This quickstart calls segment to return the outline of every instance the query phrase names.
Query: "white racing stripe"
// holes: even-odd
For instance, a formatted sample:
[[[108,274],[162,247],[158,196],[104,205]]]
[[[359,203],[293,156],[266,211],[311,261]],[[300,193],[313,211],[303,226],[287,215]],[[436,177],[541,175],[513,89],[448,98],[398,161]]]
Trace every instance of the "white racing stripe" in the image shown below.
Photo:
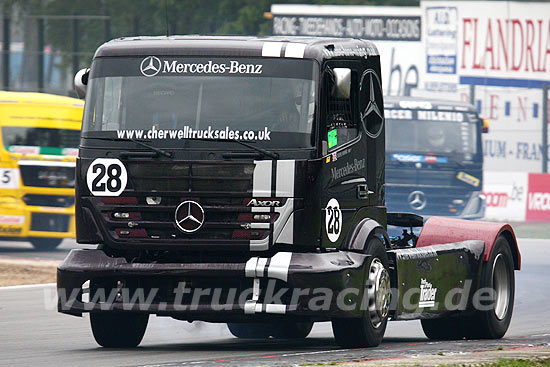
[[[255,161],[255,167],[253,175],[253,198],[264,197],[271,197],[271,185],[272,167],[273,161],[269,160],[263,161]]]
[[[262,47],[262,56],[265,57],[280,57],[281,55],[281,51],[283,44],[282,42],[264,42],[263,46]]]
[[[276,197],[287,197],[291,198],[294,197],[295,171],[295,160],[277,160],[276,183]]]
[[[286,305],[278,304],[266,304],[265,312],[267,313],[278,314],[285,314],[286,312]]]
[[[259,258],[256,267],[256,277],[263,277],[264,272],[267,262],[267,258]]]
[[[294,234],[293,224],[294,198],[296,160],[266,160],[264,161],[255,161],[255,166],[253,178],[253,197],[272,197],[272,186],[273,164],[276,164],[275,189],[275,197],[280,198],[288,198],[284,206],[274,208],[275,212],[280,214],[273,226],[273,232],[271,237],[274,241],[278,240],[283,229],[286,228],[285,234],[281,239],[287,244],[293,244]],[[261,240],[250,240],[250,251],[265,251],[270,247],[269,238]],[[251,212],[269,212],[272,208],[264,207],[253,207]]]
[[[279,279],[286,282],[288,279],[288,274],[292,256],[292,252],[279,252],[270,258],[270,263],[267,269],[267,278]],[[245,269],[245,277],[261,278],[264,277],[265,269],[267,264],[268,258],[263,258],[253,257],[246,262]]]
[[[291,213],[289,218],[278,236],[276,240],[276,243],[285,244],[293,244],[294,242],[294,213]]]
[[[285,57],[292,58],[303,58],[306,45],[307,44],[299,43],[288,43],[286,46],[285,53]]]
[[[246,262],[245,267],[245,277],[255,277],[257,264],[259,259],[258,257],[252,257]]]
[[[274,255],[271,259],[267,274],[269,278],[279,279],[286,282],[288,278],[288,273],[291,260],[292,254],[291,252],[279,252]]]
[[[247,300],[245,303],[244,308],[244,313],[247,314],[254,314],[255,312],[256,301],[251,300]]]

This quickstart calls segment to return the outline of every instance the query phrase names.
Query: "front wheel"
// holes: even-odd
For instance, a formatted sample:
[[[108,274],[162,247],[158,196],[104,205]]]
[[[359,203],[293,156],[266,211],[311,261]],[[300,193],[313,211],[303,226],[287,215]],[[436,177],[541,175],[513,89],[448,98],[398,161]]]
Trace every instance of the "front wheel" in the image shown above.
[[[91,326],[94,338],[99,345],[109,348],[135,348],[141,343],[147,327],[149,316],[148,314],[117,312],[110,312],[100,313],[92,312],[90,315]]]
[[[332,320],[332,328],[337,344],[345,348],[370,347],[378,346],[382,341],[385,331],[388,319],[391,297],[391,290],[390,279],[388,269],[388,260],[384,245],[380,238],[375,237],[369,241],[365,254],[373,256],[367,266],[368,272],[365,277],[366,279],[365,291],[367,295],[367,305],[362,318],[344,318]]]

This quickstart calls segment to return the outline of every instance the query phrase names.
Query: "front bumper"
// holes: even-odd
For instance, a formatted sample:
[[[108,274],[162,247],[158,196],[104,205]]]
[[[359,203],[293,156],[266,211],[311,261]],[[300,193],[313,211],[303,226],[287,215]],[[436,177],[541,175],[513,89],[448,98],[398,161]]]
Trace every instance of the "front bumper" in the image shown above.
[[[186,320],[225,321],[257,319],[268,316],[280,315],[311,318],[319,320],[337,317],[358,317],[361,313],[361,301],[363,297],[365,269],[369,256],[351,252],[307,253],[280,252],[271,257],[251,257],[246,262],[223,263],[218,262],[202,263],[129,263],[123,258],[110,257],[100,250],[72,250],[57,270],[58,308],[60,312],[79,316],[84,312],[118,311],[137,312],[177,317]],[[86,285],[89,281],[92,291],[87,295]]]
[[[75,238],[74,213],[74,206],[67,208],[63,208],[39,206],[29,206],[24,204],[18,205],[0,206],[0,237],[4,240],[8,240],[20,241],[27,238]]]

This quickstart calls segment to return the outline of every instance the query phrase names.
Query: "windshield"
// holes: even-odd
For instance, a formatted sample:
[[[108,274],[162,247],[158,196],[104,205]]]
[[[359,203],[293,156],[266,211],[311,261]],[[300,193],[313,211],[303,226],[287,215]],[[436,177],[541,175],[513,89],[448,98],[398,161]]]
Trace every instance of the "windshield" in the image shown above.
[[[313,145],[315,100],[316,96],[316,64],[310,60],[272,59],[172,58],[147,57],[143,58],[116,58],[95,60],[89,86],[84,116],[83,137],[106,136],[121,139],[145,139],[158,146],[176,147],[201,146],[199,139],[223,139],[253,141],[264,147],[286,148],[309,147]]]
[[[77,155],[80,135],[80,130],[48,128],[25,127],[13,126],[2,126],[2,138],[5,149],[14,153],[37,154],[64,155]]]
[[[476,115],[461,112],[441,111],[401,110],[391,110],[385,109],[387,121],[386,144],[388,152],[413,153],[456,154],[477,154],[477,134]]]

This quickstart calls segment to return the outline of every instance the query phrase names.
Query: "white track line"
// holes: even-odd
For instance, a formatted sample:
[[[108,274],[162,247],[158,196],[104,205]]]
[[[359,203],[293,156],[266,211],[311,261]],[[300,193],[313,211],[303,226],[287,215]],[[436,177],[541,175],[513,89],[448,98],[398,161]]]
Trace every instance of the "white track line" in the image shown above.
[[[6,286],[0,287],[0,291],[7,290],[31,289],[43,288],[52,287],[56,286],[56,283],[46,283],[42,284],[34,284],[24,285]]]

